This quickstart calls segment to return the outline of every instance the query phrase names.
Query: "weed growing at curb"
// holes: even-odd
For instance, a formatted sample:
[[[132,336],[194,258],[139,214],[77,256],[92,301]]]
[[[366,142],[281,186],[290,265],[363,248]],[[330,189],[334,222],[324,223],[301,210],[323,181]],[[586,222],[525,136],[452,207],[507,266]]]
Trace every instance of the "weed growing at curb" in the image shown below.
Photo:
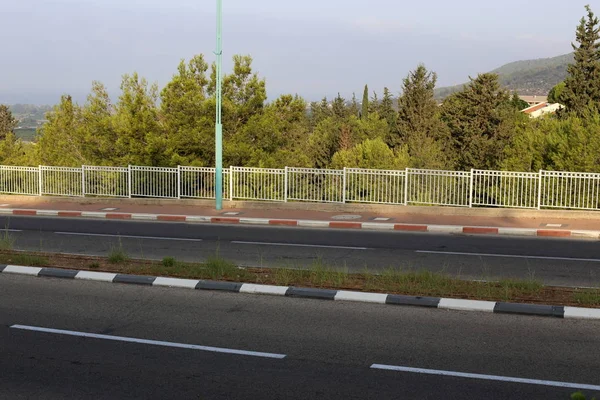
[[[573,292],[573,301],[578,304],[586,306],[600,306],[600,289],[580,289]]]
[[[49,259],[46,257],[36,255],[24,254],[17,254],[12,257],[12,261],[17,265],[32,266],[40,267],[49,265]]]
[[[88,268],[92,269],[96,269],[100,268],[100,263],[96,262],[93,262],[88,265]]]
[[[162,265],[165,267],[173,267],[176,265],[176,261],[174,257],[164,257],[162,260]]]
[[[120,247],[112,247],[108,255],[108,262],[112,264],[118,264],[123,263],[129,260],[128,256],[122,247],[118,246]]]
[[[13,236],[8,230],[8,228],[4,229],[1,234],[0,232],[0,250],[12,250],[14,245],[15,240]]]
[[[586,400],[586,396],[581,392],[575,392],[577,393],[573,393],[570,398],[572,400]],[[591,400],[596,400],[595,396],[594,398],[590,399]]]

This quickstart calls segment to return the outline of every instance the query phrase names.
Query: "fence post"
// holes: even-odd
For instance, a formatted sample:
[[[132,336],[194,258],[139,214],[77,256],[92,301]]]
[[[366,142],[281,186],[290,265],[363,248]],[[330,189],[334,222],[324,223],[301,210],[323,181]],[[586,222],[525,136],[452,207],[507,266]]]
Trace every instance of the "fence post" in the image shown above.
[[[538,181],[539,179],[538,186],[538,196],[537,209],[539,210],[541,209],[542,193],[542,184],[543,174],[543,170],[540,169],[539,172],[539,176]]]
[[[346,167],[344,167],[343,170],[343,174],[342,193],[342,203],[346,203],[346,196],[347,178],[347,174]]]
[[[233,180],[234,182],[233,176],[233,172],[234,170],[232,166],[230,166],[229,179],[229,200],[232,201],[233,201]]]
[[[177,198],[180,199],[181,199],[181,167],[179,164],[177,167]]]
[[[408,196],[409,178],[409,168],[406,168],[405,171],[405,176],[404,195],[404,205],[407,206],[408,204]]]
[[[38,182],[39,196],[42,196],[43,192],[43,182],[42,171],[42,167],[40,164],[38,167]]]
[[[284,171],[284,202],[288,202],[288,168],[286,165]]]
[[[86,166],[82,165],[82,197],[85,197],[86,194],[85,189],[85,167]]]
[[[128,197],[131,198],[132,198],[132,176],[131,165],[128,165]]]
[[[475,169],[471,168],[470,173],[470,177],[469,196],[469,208],[472,208],[473,200],[473,194],[474,174],[474,170]]]

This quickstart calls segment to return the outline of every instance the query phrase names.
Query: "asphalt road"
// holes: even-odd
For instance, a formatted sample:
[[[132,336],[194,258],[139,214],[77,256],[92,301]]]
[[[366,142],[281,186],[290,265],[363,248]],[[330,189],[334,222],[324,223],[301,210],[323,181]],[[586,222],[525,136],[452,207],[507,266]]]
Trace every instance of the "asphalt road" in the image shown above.
[[[600,395],[599,322],[464,312],[454,312],[416,308],[210,292],[28,277],[2,274],[0,284],[0,398],[13,399],[391,399],[566,399],[583,384],[596,386],[584,391],[590,395]],[[433,376],[420,371],[406,372],[372,369],[373,363],[432,370]],[[278,357],[216,352],[210,348],[193,348],[189,345],[217,347],[219,351],[247,351],[267,353]],[[480,379],[439,375],[440,371],[477,374]],[[545,381],[534,384],[514,382],[515,378]],[[33,330],[40,327],[67,331],[50,333]],[[97,338],[75,336],[85,333],[104,335]],[[556,387],[551,384],[572,385],[576,387]],[[162,341],[160,345],[142,340]]]
[[[238,264],[250,266],[307,268],[316,262],[353,271],[380,270],[387,268],[422,269],[441,271],[471,279],[522,278],[535,278],[547,284],[579,286],[600,286],[600,242],[595,240],[485,236],[473,236],[421,233],[297,228],[284,227],[124,221],[31,217],[0,217],[0,225],[16,231],[9,233],[16,239],[15,248],[23,250],[61,252],[95,255],[105,255],[113,248],[120,246],[132,257],[154,259],[171,256],[184,261],[202,261],[217,254]]]

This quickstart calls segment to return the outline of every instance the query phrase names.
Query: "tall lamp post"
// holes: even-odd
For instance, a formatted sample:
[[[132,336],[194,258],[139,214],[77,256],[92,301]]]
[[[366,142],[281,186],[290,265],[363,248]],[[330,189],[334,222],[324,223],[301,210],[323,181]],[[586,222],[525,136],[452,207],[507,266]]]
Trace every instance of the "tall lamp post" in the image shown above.
[[[215,186],[216,210],[222,210],[223,194],[222,163],[222,122],[221,118],[222,114],[222,75],[221,71],[222,65],[222,0],[217,0],[217,22],[216,45],[216,49],[215,53],[216,57],[216,112],[215,135]]]

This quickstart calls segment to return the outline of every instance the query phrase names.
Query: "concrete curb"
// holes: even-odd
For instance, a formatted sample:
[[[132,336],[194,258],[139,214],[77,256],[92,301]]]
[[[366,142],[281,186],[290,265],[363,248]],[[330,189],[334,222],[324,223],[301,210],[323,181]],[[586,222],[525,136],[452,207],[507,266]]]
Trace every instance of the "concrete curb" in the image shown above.
[[[236,224],[270,226],[281,226],[360,230],[414,232],[424,232],[465,235],[518,236],[550,237],[580,239],[593,239],[600,240],[600,230],[576,230],[554,229],[518,228],[447,225],[422,225],[394,223],[329,221],[321,220],[304,220],[226,217],[155,214],[96,212],[20,209],[0,209],[0,215],[59,217],[72,218],[86,218],[120,220],[149,221],[224,224]]]
[[[411,306],[449,310],[485,312],[571,319],[600,320],[600,308],[592,308],[497,302],[444,298],[411,296],[326,289],[293,287],[217,281],[212,281],[120,274],[53,268],[43,268],[23,266],[0,265],[0,274],[16,274],[40,277],[48,277],[64,279],[81,279],[115,283],[135,284],[139,285],[184,288],[195,290],[208,290],[252,294],[280,296],[339,301],[361,302],[388,305]]]

